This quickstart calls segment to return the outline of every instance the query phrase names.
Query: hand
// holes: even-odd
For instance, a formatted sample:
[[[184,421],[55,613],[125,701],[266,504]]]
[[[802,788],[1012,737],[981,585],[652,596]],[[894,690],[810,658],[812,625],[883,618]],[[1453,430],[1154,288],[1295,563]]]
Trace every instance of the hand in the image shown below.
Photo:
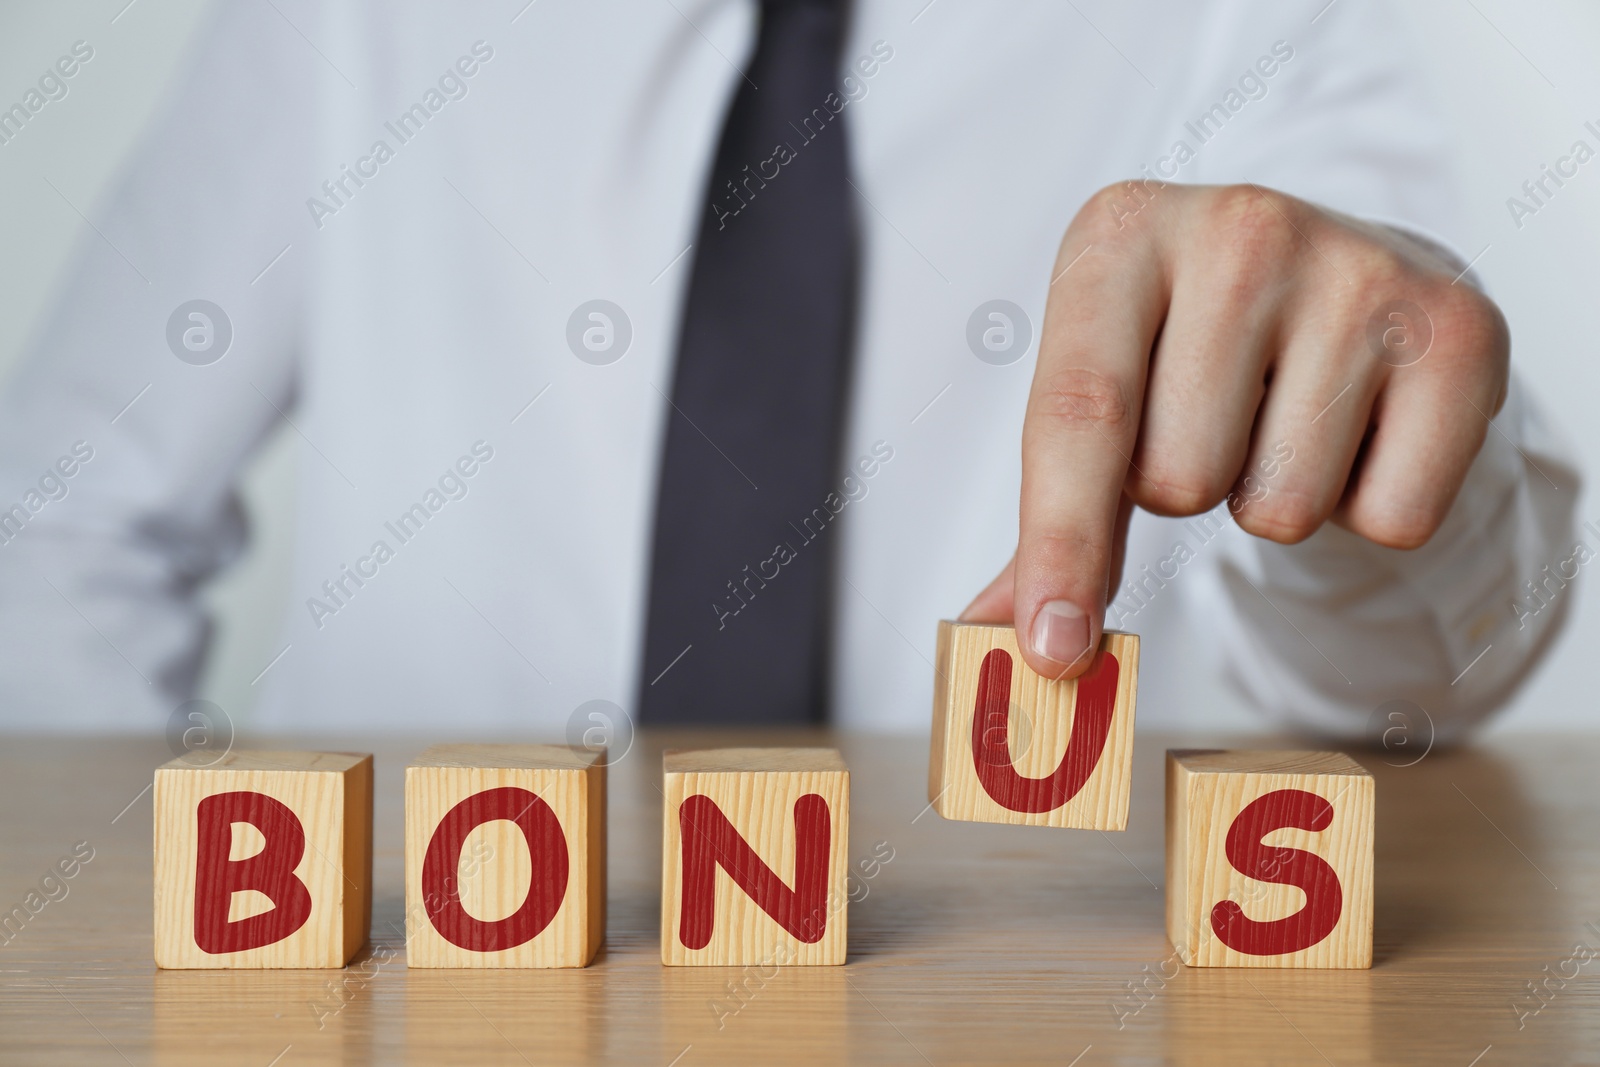
[[[1120,582],[1128,519],[1134,505],[1163,516],[1195,516],[1226,500],[1237,524],[1251,534],[1285,544],[1300,542],[1330,520],[1380,545],[1406,549],[1424,544],[1442,522],[1506,394],[1509,356],[1508,328],[1495,304],[1457,278],[1459,267],[1408,237],[1254,185],[1218,187],[1165,185],[1151,181],[1107,187],[1087,202],[1066,231],[1055,266],[1023,431],[1020,539],[1014,559],[963,613],[966,621],[1016,622],[1025,660],[1035,672],[1064,679],[1083,673],[1098,642],[1110,593]]]

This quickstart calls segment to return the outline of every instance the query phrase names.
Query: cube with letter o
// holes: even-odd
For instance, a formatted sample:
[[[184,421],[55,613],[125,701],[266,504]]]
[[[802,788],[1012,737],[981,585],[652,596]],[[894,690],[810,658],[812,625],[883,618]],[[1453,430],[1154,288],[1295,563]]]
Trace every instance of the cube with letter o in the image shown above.
[[[1012,626],[947,622],[939,623],[928,797],[940,816],[953,820],[1109,830],[1126,829],[1130,793],[1139,647],[1137,635],[1106,631],[1088,669],[1075,680],[1054,680],[1035,673],[1022,659]]]
[[[1167,757],[1167,928],[1182,961],[1191,966],[1366,968],[1372,965],[1374,778],[1347,755],[1335,752],[1169,750]]]
[[[371,755],[289,751],[232,751],[214,759],[209,754],[191,753],[157,768],[154,784],[154,955],[162,968],[340,968],[366,943],[370,921],[373,764]]]
[[[433,746],[406,769],[405,793],[407,965],[413,968],[539,968],[587,966],[599,949],[605,930],[605,750],[555,745],[501,745],[459,744]]]
[[[817,748],[732,748],[665,752],[662,917],[662,962],[667,965],[830,965],[845,963],[848,857],[849,772],[837,750]]]

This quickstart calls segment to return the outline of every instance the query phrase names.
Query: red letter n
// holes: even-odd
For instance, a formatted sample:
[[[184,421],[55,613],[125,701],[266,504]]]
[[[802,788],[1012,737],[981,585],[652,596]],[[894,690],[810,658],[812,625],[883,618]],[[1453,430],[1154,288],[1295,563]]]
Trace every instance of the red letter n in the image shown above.
[[[679,818],[682,853],[682,884],[679,940],[688,949],[702,949],[711,942],[715,917],[716,868],[720,865],[740,888],[793,937],[808,945],[821,941],[826,930],[831,823],[830,809],[822,796],[811,792],[796,799],[793,810],[795,829],[795,869],[792,889],[761,859],[708,795],[691,795],[680,805]]]
[[[197,804],[197,848],[194,915],[194,941],[202,951],[214,954],[238,952],[273,944],[295,934],[310,918],[313,903],[305,883],[293,873],[305,854],[305,833],[299,820],[286,804],[258,792],[234,791],[207,796]],[[266,842],[260,852],[243,860],[230,860],[233,823],[246,822],[259,829]],[[228,921],[233,893],[248,890],[260,892],[274,904],[270,910],[233,922]]]

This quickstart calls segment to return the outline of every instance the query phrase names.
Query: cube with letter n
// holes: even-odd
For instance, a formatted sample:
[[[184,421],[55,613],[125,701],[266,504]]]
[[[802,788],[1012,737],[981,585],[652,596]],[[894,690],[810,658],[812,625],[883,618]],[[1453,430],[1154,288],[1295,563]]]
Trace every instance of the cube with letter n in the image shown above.
[[[820,748],[730,748],[694,751],[667,751],[664,760],[665,817],[663,854],[662,960],[665,965],[828,965],[845,963],[848,854],[849,772],[837,750]]]
[[[162,968],[342,968],[366,942],[370,920],[373,766],[371,755],[292,751],[231,751],[218,758],[191,752],[156,769],[154,785],[154,955]]]
[[[1167,755],[1167,928],[1181,959],[1190,966],[1330,968],[1368,968],[1372,958],[1375,785],[1373,777],[1350,757],[1339,752],[1170,750]]]
[[[539,968],[587,966],[604,938],[606,883],[606,750],[531,744],[453,744],[433,746],[406,768],[406,828],[407,963],[410,968]]]

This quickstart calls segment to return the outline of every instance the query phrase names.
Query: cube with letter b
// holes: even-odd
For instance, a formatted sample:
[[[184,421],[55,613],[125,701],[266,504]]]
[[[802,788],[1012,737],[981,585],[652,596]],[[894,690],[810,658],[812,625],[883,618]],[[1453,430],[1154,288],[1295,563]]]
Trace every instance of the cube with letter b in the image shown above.
[[[730,748],[698,751],[668,751],[663,759],[665,808],[662,909],[662,962],[667,965],[828,965],[845,963],[848,858],[849,772],[837,750],[817,748]]]
[[[557,745],[436,744],[406,768],[406,832],[407,966],[414,968],[542,968],[587,966],[605,937],[606,837],[605,750]]]
[[[1372,959],[1374,779],[1350,757],[1335,752],[1170,750],[1167,757],[1167,924],[1169,937],[1186,965],[1321,968],[1367,968]]]
[[[233,751],[202,764],[193,752],[157,768],[154,784],[154,955],[162,968],[341,968],[366,943],[370,921],[373,763],[371,755],[288,751]]]
[[[1130,789],[1139,648],[1138,636],[1107,631],[1087,671],[1077,679],[1060,681],[1039,676],[1023,662],[1012,626],[943,622],[939,624],[931,757],[929,771],[929,800],[942,817],[954,820],[1113,830],[1126,829]]]

